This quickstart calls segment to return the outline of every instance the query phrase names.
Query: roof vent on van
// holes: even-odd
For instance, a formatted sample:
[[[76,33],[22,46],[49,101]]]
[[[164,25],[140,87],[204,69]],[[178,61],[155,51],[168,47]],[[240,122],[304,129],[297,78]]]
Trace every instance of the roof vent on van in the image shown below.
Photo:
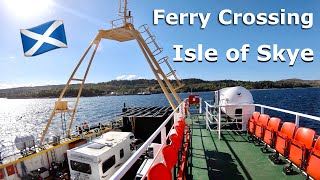
[[[87,146],[88,148],[97,149],[101,149],[105,147],[107,145],[97,143],[93,143]]]
[[[105,143],[106,146],[111,147],[113,146],[113,143]]]
[[[113,141],[115,139],[111,137],[108,137],[104,139],[107,141]]]

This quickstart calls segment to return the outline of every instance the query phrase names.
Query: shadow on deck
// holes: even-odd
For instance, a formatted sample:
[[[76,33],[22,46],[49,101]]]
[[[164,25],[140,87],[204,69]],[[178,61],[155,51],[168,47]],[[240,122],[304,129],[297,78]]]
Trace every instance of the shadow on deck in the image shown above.
[[[208,169],[208,175],[209,179],[244,179],[244,178],[238,170],[237,165],[234,161],[231,155],[227,153],[221,152],[210,151],[206,151],[205,153]]]

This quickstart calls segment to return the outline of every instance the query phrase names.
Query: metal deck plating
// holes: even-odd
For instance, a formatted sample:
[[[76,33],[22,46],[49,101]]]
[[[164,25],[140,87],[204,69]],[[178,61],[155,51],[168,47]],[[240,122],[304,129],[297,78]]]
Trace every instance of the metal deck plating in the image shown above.
[[[262,146],[256,146],[248,141],[246,133],[225,131],[221,132],[221,137],[220,141],[217,133],[206,130],[205,116],[201,115],[194,115],[187,119],[187,122],[191,124],[192,137],[191,160],[192,163],[190,173],[192,179],[271,179],[304,179],[306,178],[299,170],[295,169],[295,175],[286,176],[282,171],[282,167],[285,165],[285,161],[279,165],[275,165],[268,159],[268,155],[273,152],[267,153],[263,153],[259,150]]]

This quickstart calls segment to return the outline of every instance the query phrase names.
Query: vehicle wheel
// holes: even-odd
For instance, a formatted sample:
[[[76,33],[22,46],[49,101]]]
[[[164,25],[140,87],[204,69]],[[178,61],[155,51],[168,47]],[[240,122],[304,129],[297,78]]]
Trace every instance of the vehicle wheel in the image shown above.
[[[286,166],[284,167],[283,168],[283,172],[287,175],[288,175],[292,174],[293,168],[292,170],[292,166]]]
[[[267,153],[268,151],[269,150],[265,147],[263,147],[260,149],[262,153]]]
[[[260,146],[260,140],[258,139],[256,139],[255,143],[254,141],[255,146]]]
[[[280,164],[282,160],[279,158],[275,158],[274,161],[275,164]]]
[[[268,156],[271,161],[273,162],[274,160],[274,154],[271,154]]]

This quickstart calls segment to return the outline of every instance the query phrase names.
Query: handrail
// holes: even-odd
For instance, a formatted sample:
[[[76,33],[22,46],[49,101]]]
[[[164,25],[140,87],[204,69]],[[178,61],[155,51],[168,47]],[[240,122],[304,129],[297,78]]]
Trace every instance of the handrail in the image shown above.
[[[144,180],[146,178],[147,174],[150,169],[155,163],[157,159],[157,158],[161,158],[159,157],[162,152],[162,150],[166,144],[167,143],[163,143],[160,147],[158,151],[154,156],[149,168],[149,169],[146,174],[144,174],[141,178],[141,180]],[[174,124],[173,124],[165,139],[166,141],[169,139],[170,133],[171,135],[173,128],[174,130]]]
[[[124,20],[129,21],[129,23],[133,24],[133,17],[131,16],[127,16],[126,18],[124,17],[120,18],[110,21],[111,25],[112,25],[112,29],[124,26],[123,21]]]
[[[277,108],[269,106],[258,104],[253,104],[251,105],[257,106],[263,108],[265,108],[277,111],[286,113],[302,117],[305,117],[306,118],[315,120],[320,121],[320,117],[318,117],[310,115],[297,112],[292,111],[279,108]]]
[[[306,118],[315,120],[320,121],[320,117],[318,117],[311,115],[301,113],[293,111],[283,109],[270,106],[268,106],[260,104],[242,104],[238,105],[224,105],[222,106],[220,105],[216,107],[220,107],[237,106],[255,106],[268,109],[277,111],[282,112],[289,114],[296,115],[301,117],[305,117]],[[206,105],[208,105],[210,107],[214,107],[214,106],[210,104],[206,101],[204,101]]]
[[[110,179],[115,179],[117,180],[122,178],[126,173],[134,164],[140,157],[144,152],[151,144],[158,135],[166,125],[171,119],[174,115],[177,110],[181,107],[184,102],[182,102],[170,115],[160,126],[146,141],[128,160],[116,171]]]
[[[209,119],[209,114],[210,116],[212,115],[210,112],[209,108],[216,107],[214,108],[218,108],[219,112],[218,114],[218,118],[220,118],[221,115],[220,114],[221,108],[225,107],[240,106],[244,107],[245,106],[249,106],[260,107],[260,110],[261,114],[264,114],[264,109],[268,109],[276,111],[281,112],[288,114],[295,115],[295,121],[296,127],[299,127],[300,121],[300,117],[308,118],[309,119],[313,120],[320,121],[320,117],[318,117],[310,115],[292,111],[274,107],[258,104],[241,104],[235,105],[237,104],[223,105],[216,105],[216,106],[209,104],[213,101],[205,101],[206,109],[206,125],[207,129],[210,129],[209,124],[212,123]],[[220,122],[218,122],[220,128]],[[219,136],[220,134],[220,129],[219,130]]]

